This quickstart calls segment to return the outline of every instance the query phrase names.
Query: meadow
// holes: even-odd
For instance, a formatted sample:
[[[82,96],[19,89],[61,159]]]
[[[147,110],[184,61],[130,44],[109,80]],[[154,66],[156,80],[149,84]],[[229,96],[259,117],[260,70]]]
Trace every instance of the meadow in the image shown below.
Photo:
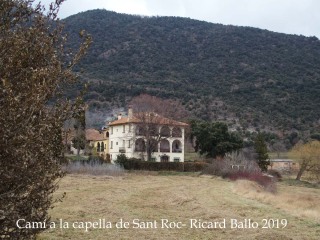
[[[66,191],[66,195],[62,202],[56,203],[54,208],[50,212],[52,221],[56,223],[55,228],[49,229],[40,235],[37,239],[309,239],[319,239],[320,233],[320,189],[294,185],[287,181],[277,183],[277,193],[273,194],[265,191],[255,183],[243,180],[234,182],[216,177],[201,175],[195,173],[183,174],[161,174],[154,172],[134,172],[120,174],[120,176],[96,176],[80,174],[70,174],[61,180],[59,190],[55,193],[55,197],[61,196]],[[69,228],[60,228],[60,222],[69,224]],[[101,226],[89,224],[100,221],[104,221]],[[120,226],[119,222],[121,219],[129,224]],[[82,228],[86,226],[80,224],[87,224],[88,229]],[[105,228],[108,221],[110,228]],[[218,222],[214,227],[213,222]],[[237,226],[233,223],[237,222]]]

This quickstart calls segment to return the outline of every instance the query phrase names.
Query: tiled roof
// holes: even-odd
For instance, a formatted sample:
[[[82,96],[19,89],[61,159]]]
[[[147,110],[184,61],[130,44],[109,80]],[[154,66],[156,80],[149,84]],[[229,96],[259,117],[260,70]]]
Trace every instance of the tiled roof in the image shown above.
[[[188,124],[170,119],[157,115],[155,116],[153,116],[151,120],[150,118],[150,123],[155,123],[161,125],[169,125],[184,126],[188,126]],[[135,114],[137,115],[131,118],[125,117],[123,117],[110,123],[109,122],[109,126],[120,125],[128,123],[141,123],[148,122],[148,119],[144,120],[139,119],[139,114]]]
[[[128,117],[121,117],[123,118],[114,121],[108,124],[109,126],[116,125],[120,125],[128,123],[139,123],[140,121],[138,119],[134,118],[129,119]]]
[[[107,139],[106,134],[106,132],[99,132],[98,130],[92,129],[86,129],[86,138],[87,140],[96,141],[105,140]]]

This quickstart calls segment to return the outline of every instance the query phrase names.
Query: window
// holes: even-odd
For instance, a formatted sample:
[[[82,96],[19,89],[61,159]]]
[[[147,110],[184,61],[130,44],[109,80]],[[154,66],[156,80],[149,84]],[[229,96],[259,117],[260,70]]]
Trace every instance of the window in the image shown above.
[[[141,152],[145,151],[145,141],[141,138],[140,138],[136,140],[135,143],[135,151],[137,152]]]
[[[180,162],[180,158],[174,158],[174,162]]]
[[[153,156],[150,160],[150,162],[156,162],[156,158],[154,157]]]
[[[123,140],[123,142],[122,146],[125,147],[125,140]]]
[[[111,127],[111,134],[113,134],[113,127]]]
[[[160,131],[161,136],[164,137],[170,137],[171,134],[170,129],[168,126],[163,126]]]
[[[123,125],[123,133],[125,133],[125,125]]]
[[[110,149],[114,148],[113,147],[113,141],[111,141],[110,144]]]
[[[128,140],[128,148],[131,148],[131,140]]]
[[[101,152],[104,152],[104,143],[102,141],[100,147],[101,145]]]
[[[116,142],[116,145],[118,145],[118,142]]]
[[[97,146],[97,152],[100,152],[100,143],[98,141]]]

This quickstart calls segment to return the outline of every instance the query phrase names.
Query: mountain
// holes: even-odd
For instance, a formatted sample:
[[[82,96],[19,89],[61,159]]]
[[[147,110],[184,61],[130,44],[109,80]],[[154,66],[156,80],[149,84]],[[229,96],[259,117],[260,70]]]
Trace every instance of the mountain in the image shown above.
[[[85,98],[91,108],[106,110],[113,106],[123,107],[130,98],[141,93],[146,93],[164,98],[179,99],[188,110],[200,119],[225,120],[237,128],[249,128],[306,132],[319,131],[320,117],[320,41],[315,37],[282,34],[250,27],[239,27],[216,24],[179,17],[149,17],[121,14],[104,10],[91,10],[68,17],[64,20],[72,49],[78,46],[78,32],[85,30],[92,35],[93,43],[86,56],[78,66],[85,71],[83,77],[90,82],[88,93]]]

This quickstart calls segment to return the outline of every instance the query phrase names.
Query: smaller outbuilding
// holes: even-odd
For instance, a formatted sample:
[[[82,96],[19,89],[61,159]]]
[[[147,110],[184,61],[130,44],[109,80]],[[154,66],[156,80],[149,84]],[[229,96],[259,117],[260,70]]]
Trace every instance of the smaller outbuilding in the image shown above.
[[[298,163],[297,163],[290,159],[270,159],[270,164],[269,169],[271,169],[281,171],[294,171],[299,169]]]

